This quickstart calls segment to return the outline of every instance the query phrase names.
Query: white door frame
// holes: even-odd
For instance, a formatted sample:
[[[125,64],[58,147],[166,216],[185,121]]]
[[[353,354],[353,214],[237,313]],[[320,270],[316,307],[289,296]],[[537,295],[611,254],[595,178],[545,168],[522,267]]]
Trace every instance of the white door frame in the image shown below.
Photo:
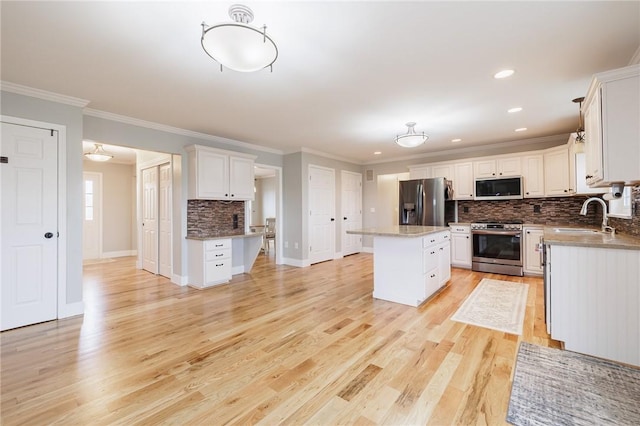
[[[275,264],[283,264],[282,256],[283,250],[283,215],[283,178],[282,167],[255,163],[256,167],[274,170],[276,173],[276,229],[275,248],[276,246],[275,255]],[[249,223],[251,216],[251,211],[248,202],[245,202],[245,231],[248,232],[250,223]]]
[[[345,182],[345,177],[350,175],[354,177],[358,177],[360,180],[360,196],[359,200],[360,202],[360,206],[359,221],[361,226],[363,221],[362,214],[362,173],[354,172],[346,170],[341,170],[341,213],[338,219],[340,223],[341,247],[341,251],[343,256],[354,253],[346,253],[347,237],[346,239],[347,223],[343,220],[346,214],[345,209],[345,194],[346,194],[344,182]],[[362,250],[362,240],[360,236],[360,250]]]
[[[336,258],[336,246],[335,248],[336,237],[336,169],[325,167],[313,164],[309,164],[307,168],[307,200],[308,212],[311,213],[311,198],[312,196],[310,187],[311,173],[312,168],[325,171],[332,173],[333,189],[333,197],[331,201],[331,214],[332,218],[330,237],[331,254],[330,258],[325,260],[331,260]],[[307,258],[305,262],[306,266],[320,262],[311,259],[311,243],[310,239],[311,233],[311,228],[310,217],[310,213],[307,217],[307,244],[305,248]]]
[[[97,176],[99,184],[99,196],[98,204],[99,210],[98,237],[98,258],[102,258],[103,252],[103,173],[100,172],[86,171],[83,170],[83,185],[85,181],[85,175],[92,175]],[[84,224],[85,213],[84,209],[87,207],[84,204],[84,191],[83,194],[83,224]],[[83,238],[83,259],[85,259],[84,248],[84,235]]]
[[[82,314],[84,311],[84,305],[82,301],[68,304],[67,297],[67,256],[68,250],[67,227],[67,139],[66,125],[62,125],[14,117],[4,115],[0,115],[0,121],[11,124],[47,129],[58,132],[58,228],[57,249],[58,253],[57,272],[57,293],[58,297],[57,306],[57,318],[63,318]],[[3,210],[0,205],[0,212]],[[78,263],[81,265],[81,258]]]

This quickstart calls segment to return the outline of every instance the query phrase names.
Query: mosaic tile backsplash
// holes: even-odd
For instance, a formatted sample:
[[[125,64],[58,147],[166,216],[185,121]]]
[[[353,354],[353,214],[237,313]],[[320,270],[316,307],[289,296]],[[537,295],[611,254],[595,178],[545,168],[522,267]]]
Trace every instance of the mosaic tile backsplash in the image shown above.
[[[191,200],[188,200],[187,209],[187,236],[196,237],[205,237],[220,234],[240,234],[244,232],[245,215],[244,206],[244,201]],[[238,224],[237,228],[233,229],[233,218],[234,214],[238,214]]]
[[[633,188],[631,197],[632,209],[632,218],[630,219],[610,218],[609,224],[615,228],[617,232],[631,235],[636,237],[640,237],[640,186]]]

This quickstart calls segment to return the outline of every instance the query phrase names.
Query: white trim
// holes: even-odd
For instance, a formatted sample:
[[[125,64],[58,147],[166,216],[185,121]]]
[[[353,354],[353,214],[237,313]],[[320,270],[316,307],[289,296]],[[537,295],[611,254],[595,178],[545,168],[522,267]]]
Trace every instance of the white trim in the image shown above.
[[[275,250],[276,257],[275,262],[277,265],[284,264],[284,258],[282,257],[283,249],[283,237],[284,233],[283,229],[283,178],[282,167],[263,164],[255,164],[256,167],[275,170],[275,176],[277,180],[276,207],[276,227]],[[248,217],[245,212],[245,225],[246,227],[250,220],[250,210]],[[245,207],[249,204],[245,203]]]
[[[66,165],[67,153],[67,143],[66,126],[38,121],[2,115],[0,115],[0,121],[7,123],[46,129],[51,129],[58,132],[58,246],[58,261],[57,265],[58,273],[57,294],[58,298],[57,309],[57,314],[58,318],[66,317],[68,312],[73,312],[73,315],[78,315],[83,313],[83,301],[77,302],[67,303],[67,253],[68,249],[67,232],[67,169]]]
[[[358,165],[366,164],[357,160],[350,159],[327,153],[317,150],[311,148],[301,147],[299,152],[307,153],[327,158],[336,160],[353,164]],[[298,151],[294,151],[293,154]]]
[[[75,316],[84,315],[84,302],[77,302],[75,303],[68,304],[60,306],[58,313],[58,319],[66,318]]]
[[[362,247],[362,252],[366,253],[370,253],[373,254],[373,247],[365,246]]]
[[[334,255],[333,259],[335,260],[343,258],[345,256],[343,256],[341,251],[339,252],[335,252]]]
[[[232,266],[232,270],[231,271],[232,275],[234,275],[241,274],[245,272],[245,268],[244,265],[235,265],[237,266]]]
[[[102,253],[101,259],[102,258],[116,258],[121,257],[136,256],[137,254],[137,250],[122,250],[120,251],[116,251],[106,252]]]
[[[445,150],[437,150],[401,157],[396,157],[385,160],[370,161],[361,164],[366,166],[379,164],[388,163],[425,158],[429,158],[433,159],[434,156],[441,157],[446,155],[474,153],[474,152],[513,147],[548,143],[557,141],[559,145],[566,144],[568,134],[541,137],[502,142],[488,145],[475,145]],[[449,160],[434,160],[428,162],[433,162],[456,161],[456,159]],[[458,157],[457,159],[463,159],[462,157]],[[517,154],[516,151],[511,154]],[[488,155],[481,155],[483,157]]]
[[[284,258],[283,256],[282,260],[282,264],[290,266],[299,267],[309,267],[310,265],[309,261],[305,259],[301,260],[302,259]]]
[[[83,108],[87,106],[90,102],[89,100],[63,95],[56,93],[34,88],[6,81],[0,81],[0,90],[8,92],[37,98]]]
[[[190,137],[221,143],[237,147],[241,147],[274,154],[283,155],[283,151],[275,149],[240,141],[178,128],[154,122],[147,121],[125,116],[89,108],[84,108],[83,115],[91,116],[132,125]]]
[[[144,162],[136,162],[136,166],[140,171],[144,169],[150,168],[166,164],[172,164],[172,154],[164,154],[154,159]]]
[[[172,274],[171,282],[180,286],[186,286],[188,283],[188,276],[181,276],[176,274]]]

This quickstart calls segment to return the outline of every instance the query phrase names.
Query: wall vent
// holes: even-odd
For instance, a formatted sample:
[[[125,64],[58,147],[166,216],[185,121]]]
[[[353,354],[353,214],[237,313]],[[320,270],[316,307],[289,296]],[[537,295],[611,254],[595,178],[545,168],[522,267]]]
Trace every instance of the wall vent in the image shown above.
[[[365,171],[365,178],[367,182],[372,182],[374,179],[374,171],[371,169],[369,169]]]

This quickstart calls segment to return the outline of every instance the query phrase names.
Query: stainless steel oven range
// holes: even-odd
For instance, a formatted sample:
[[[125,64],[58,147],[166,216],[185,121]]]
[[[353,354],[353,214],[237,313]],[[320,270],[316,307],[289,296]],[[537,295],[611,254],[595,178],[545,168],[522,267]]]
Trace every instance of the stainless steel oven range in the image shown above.
[[[496,273],[508,275],[523,276],[523,249],[522,222],[514,220],[509,222],[493,221],[471,223],[471,230],[473,246],[472,257],[472,270],[491,273]]]

